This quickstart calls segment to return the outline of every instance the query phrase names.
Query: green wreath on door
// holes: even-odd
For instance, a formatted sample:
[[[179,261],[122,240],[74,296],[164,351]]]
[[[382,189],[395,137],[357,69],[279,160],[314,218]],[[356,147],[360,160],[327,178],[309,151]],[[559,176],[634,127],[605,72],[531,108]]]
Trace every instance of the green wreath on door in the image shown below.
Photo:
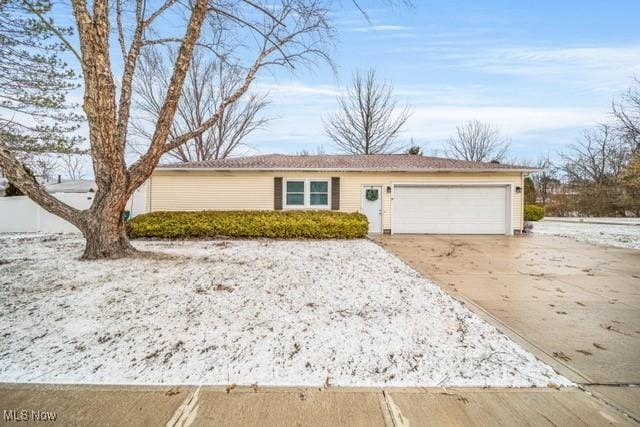
[[[376,189],[367,189],[365,195],[365,196],[367,200],[372,202],[378,200],[379,196],[379,191]]]

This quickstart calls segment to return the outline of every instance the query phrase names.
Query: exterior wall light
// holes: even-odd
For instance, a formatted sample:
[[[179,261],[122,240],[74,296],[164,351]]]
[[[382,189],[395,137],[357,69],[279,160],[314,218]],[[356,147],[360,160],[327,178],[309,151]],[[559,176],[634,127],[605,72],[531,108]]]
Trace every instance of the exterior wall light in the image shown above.
[[[386,188],[386,192],[390,194],[392,190],[391,187],[392,186],[387,186]]]
[[[517,193],[521,193],[522,191],[522,187],[519,186],[515,187],[516,194]]]

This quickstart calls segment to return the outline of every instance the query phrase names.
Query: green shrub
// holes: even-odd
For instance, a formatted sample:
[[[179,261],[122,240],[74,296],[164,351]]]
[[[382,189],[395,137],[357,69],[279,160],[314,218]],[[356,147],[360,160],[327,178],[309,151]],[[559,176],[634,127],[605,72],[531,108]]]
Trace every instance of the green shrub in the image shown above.
[[[545,211],[544,207],[539,206],[531,204],[524,205],[524,217],[525,221],[539,221],[544,217]]]
[[[365,237],[368,231],[368,222],[365,215],[358,213],[346,213],[330,211],[205,211],[181,212],[154,212],[136,216],[127,223],[127,233],[132,238],[209,238],[222,236],[236,238],[271,238],[348,239]]]

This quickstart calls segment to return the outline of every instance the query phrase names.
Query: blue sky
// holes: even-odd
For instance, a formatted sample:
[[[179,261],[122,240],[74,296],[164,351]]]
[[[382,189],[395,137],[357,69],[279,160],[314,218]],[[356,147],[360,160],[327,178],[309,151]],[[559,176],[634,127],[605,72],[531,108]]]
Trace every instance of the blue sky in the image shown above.
[[[263,74],[254,87],[260,90],[269,90],[274,101],[267,114],[277,117],[268,129],[251,135],[247,140],[252,152],[276,152],[293,153],[304,148],[311,149],[321,145],[329,152],[337,151],[322,131],[321,118],[337,107],[336,97],[356,69],[375,68],[380,76],[393,84],[398,100],[413,106],[414,112],[400,140],[407,143],[411,137],[428,153],[438,149],[459,123],[473,119],[490,122],[512,141],[512,157],[532,160],[545,153],[555,154],[579,137],[584,129],[608,118],[611,99],[630,85],[634,75],[640,76],[640,35],[637,19],[640,14],[640,1],[434,1],[415,0],[413,7],[385,7],[384,1],[360,1],[370,16],[369,24],[348,0],[342,0],[342,9],[337,8],[334,14],[337,36],[333,49],[337,75],[327,65],[288,73],[281,71]]]
[[[349,0],[335,0],[331,15],[337,37],[330,48],[337,73],[325,64],[290,71],[282,68],[264,69],[252,86],[255,91],[269,91],[272,102],[264,115],[274,118],[268,128],[249,135],[245,141],[249,148],[242,153],[295,153],[304,149],[313,150],[320,146],[330,153],[338,151],[323,131],[322,118],[338,108],[336,98],[349,82],[354,71],[375,68],[379,76],[392,84],[399,103],[412,105],[414,112],[398,142],[407,145],[412,138],[428,154],[440,154],[443,143],[454,134],[456,125],[475,119],[491,123],[511,142],[510,160],[533,160],[548,153],[553,157],[578,139],[586,128],[610,119],[610,102],[630,85],[634,76],[640,77],[640,32],[637,21],[640,11],[640,0],[541,0],[531,1],[413,0],[413,7],[389,6],[387,0],[358,0],[369,16],[369,23]],[[55,20],[64,24],[71,19],[70,7],[64,2]],[[114,37],[112,46],[115,72],[120,72],[120,59]]]

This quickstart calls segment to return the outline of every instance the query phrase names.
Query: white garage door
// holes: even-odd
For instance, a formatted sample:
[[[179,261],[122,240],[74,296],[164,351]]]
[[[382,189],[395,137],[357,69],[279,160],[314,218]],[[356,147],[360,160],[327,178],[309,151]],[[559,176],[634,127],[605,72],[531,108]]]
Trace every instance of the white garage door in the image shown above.
[[[393,233],[467,234],[505,234],[507,230],[507,187],[455,186],[396,186],[394,191],[393,208]]]

